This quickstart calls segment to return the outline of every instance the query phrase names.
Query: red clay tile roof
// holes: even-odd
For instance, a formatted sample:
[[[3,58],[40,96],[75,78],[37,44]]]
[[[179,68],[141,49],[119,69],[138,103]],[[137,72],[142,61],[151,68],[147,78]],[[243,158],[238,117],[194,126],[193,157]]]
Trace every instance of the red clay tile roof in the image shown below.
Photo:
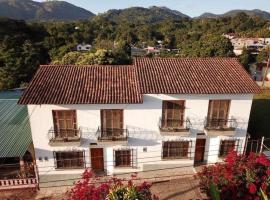
[[[251,78],[240,63],[234,58],[181,58],[183,59],[175,58],[137,58],[134,63],[136,67],[136,71],[141,88],[141,92],[144,94],[159,94],[163,93],[172,94],[228,94],[251,93],[259,93],[260,89],[257,85]]]
[[[19,101],[20,104],[94,104],[98,103],[102,104],[113,103],[117,104],[124,103],[142,103],[142,97],[139,90],[139,87],[135,73],[135,70],[133,66],[58,66],[49,65],[45,66],[40,66],[40,67],[30,84]]]
[[[143,103],[142,94],[228,94],[259,93],[260,89],[236,59],[232,58],[188,58],[184,59],[168,58],[136,58],[133,65],[123,66],[57,66],[49,65],[40,67],[27,89],[19,101],[20,104],[109,104],[132,103]]]

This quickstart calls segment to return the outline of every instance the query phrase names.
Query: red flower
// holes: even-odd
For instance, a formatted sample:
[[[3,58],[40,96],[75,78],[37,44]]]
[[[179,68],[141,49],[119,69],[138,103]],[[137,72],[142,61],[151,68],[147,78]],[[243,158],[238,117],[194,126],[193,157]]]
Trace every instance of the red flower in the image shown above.
[[[262,183],[261,187],[263,191],[264,189],[264,192],[267,188],[267,184],[266,183]]]
[[[249,186],[249,191],[251,194],[255,194],[257,190],[256,185],[254,183],[250,183]]]
[[[269,168],[266,172],[267,175],[270,176],[270,170]]]

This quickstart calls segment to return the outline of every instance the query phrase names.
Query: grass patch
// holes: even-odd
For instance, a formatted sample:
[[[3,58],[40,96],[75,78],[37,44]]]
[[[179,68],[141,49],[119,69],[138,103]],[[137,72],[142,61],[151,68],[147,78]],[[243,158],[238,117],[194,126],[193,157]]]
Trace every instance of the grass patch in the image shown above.
[[[254,99],[263,99],[261,100],[266,99],[270,99],[270,88],[261,88],[262,92],[263,93],[257,94],[254,95]]]

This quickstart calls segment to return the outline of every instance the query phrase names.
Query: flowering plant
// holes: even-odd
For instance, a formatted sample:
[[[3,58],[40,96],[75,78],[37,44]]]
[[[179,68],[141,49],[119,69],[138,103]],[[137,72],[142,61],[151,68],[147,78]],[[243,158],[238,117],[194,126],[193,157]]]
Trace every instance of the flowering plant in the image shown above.
[[[247,156],[243,155],[238,155],[235,151],[231,151],[225,159],[225,163],[219,163],[203,168],[201,172],[197,173],[200,180],[200,187],[203,192],[213,199],[232,200],[240,199],[241,200],[251,200],[268,199],[270,196],[270,160],[265,156],[252,153]]]
[[[110,178],[106,180],[101,180],[101,178],[96,178],[93,173],[90,169],[86,169],[82,176],[81,180],[75,183],[74,187],[69,191],[67,195],[69,200],[159,200],[156,196],[151,194],[150,187],[151,189],[151,184],[144,182],[137,185],[134,182],[137,176],[134,173],[129,180],[120,179],[116,178]]]

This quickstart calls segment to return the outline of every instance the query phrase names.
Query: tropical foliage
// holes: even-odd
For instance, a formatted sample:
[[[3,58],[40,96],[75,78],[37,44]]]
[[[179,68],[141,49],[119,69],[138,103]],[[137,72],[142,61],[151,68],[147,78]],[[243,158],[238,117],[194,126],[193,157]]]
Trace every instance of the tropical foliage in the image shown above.
[[[240,13],[233,17],[229,17],[214,19],[198,19],[180,18],[176,20],[163,19],[150,23],[147,21],[139,20],[140,22],[129,20],[122,20],[125,16],[121,14],[121,20],[114,19],[112,20],[101,15],[95,16],[90,20],[66,22],[27,23],[22,21],[0,18],[0,90],[9,88],[18,87],[30,80],[40,64],[56,63],[77,64],[127,64],[131,62],[130,57],[130,45],[134,45],[138,47],[142,47],[158,45],[158,41],[163,41],[163,47],[171,49],[177,49],[176,53],[162,53],[162,56],[196,57],[221,56],[234,56],[232,53],[232,47],[229,40],[220,35],[231,32],[236,33],[240,36],[253,37],[270,37],[270,22],[258,17],[250,17],[244,13]],[[81,43],[91,44],[93,47],[92,51],[87,53],[75,53],[76,46]],[[249,62],[249,56],[245,55],[242,59],[244,63]],[[263,52],[258,58],[264,59],[267,52]],[[153,11],[158,8],[152,8]]]

